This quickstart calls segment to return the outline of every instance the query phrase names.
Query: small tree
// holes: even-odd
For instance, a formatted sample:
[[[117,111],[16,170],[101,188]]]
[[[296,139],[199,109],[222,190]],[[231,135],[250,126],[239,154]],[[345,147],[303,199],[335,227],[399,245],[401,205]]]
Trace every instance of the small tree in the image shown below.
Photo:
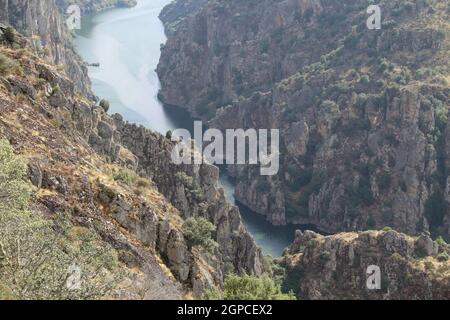
[[[102,99],[99,104],[107,114],[108,110],[109,112],[110,106],[110,102],[108,100],[104,99]]]
[[[16,32],[13,27],[8,27],[3,30],[3,32],[5,41],[11,46],[13,46],[16,41]]]
[[[220,300],[218,299],[228,300],[297,300],[293,292],[286,294],[281,291],[281,286],[274,281],[274,280],[267,277],[258,277],[246,275],[240,276],[232,274],[226,277],[224,285],[224,289],[222,293],[218,292],[206,292],[204,298],[208,300]]]
[[[0,75],[6,75],[12,71],[13,69],[17,67],[17,63],[15,61],[0,53]]]
[[[206,251],[211,252],[217,247],[217,243],[212,239],[212,234],[216,229],[214,225],[210,222],[204,218],[190,218],[183,224],[183,232],[185,237],[190,247],[197,246],[204,248]]]

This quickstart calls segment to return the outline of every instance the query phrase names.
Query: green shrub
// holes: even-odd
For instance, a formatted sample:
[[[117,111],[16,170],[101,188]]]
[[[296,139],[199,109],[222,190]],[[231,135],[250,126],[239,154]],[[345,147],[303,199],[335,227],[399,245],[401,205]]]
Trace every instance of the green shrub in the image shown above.
[[[360,83],[364,84],[365,85],[366,85],[370,83],[370,77],[367,75],[363,75],[360,80]]]
[[[131,186],[136,182],[137,178],[138,178],[136,173],[128,169],[122,169],[120,170],[114,174],[113,178],[115,181],[122,182],[129,186]]]
[[[189,187],[193,185],[194,181],[192,177],[188,176],[186,173],[182,172],[177,172],[175,175],[177,182],[185,186],[185,187]]]
[[[280,27],[274,28],[271,34],[272,39],[277,43],[281,43],[283,39],[283,29]]]
[[[15,61],[0,53],[0,76],[4,76],[7,75],[15,69],[18,65]]]
[[[437,241],[435,242],[441,246],[447,246],[447,244],[443,237],[441,236],[440,236],[434,241]]]
[[[270,43],[268,39],[265,39],[261,42],[260,47],[261,53],[267,53],[269,51],[270,47]]]
[[[216,229],[214,225],[210,222],[204,218],[196,217],[198,218],[190,218],[186,220],[183,226],[183,232],[184,236],[188,243],[190,247],[198,246],[204,248],[208,252],[213,252],[216,247],[217,247],[217,243],[212,239],[212,234]]]
[[[449,256],[446,252],[442,252],[444,253],[440,253],[437,257],[437,260],[440,262],[444,262],[448,261],[450,257]]]
[[[149,188],[151,184],[150,183],[149,179],[143,178],[138,178],[136,182],[136,186],[139,188],[141,188],[145,189]]]
[[[17,35],[16,37],[16,32],[13,27],[8,27],[3,30],[3,32],[4,38],[7,43],[12,46],[16,41]]]
[[[60,92],[61,90],[60,86],[58,85],[56,85],[52,87],[52,90],[51,94],[52,96]]]
[[[383,228],[382,231],[387,232],[394,230],[390,227],[388,226],[387,226]]]
[[[13,211],[26,209],[31,195],[30,192],[30,185],[23,179],[26,177],[27,167],[25,161],[15,155],[13,149],[7,140],[1,139],[0,142],[0,212],[5,211]]]
[[[176,179],[178,183],[183,185],[185,188],[186,193],[187,193],[191,200],[202,201],[204,197],[204,193],[199,185],[194,179],[183,172],[179,172],[175,174]]]
[[[337,112],[339,111],[339,107],[334,101],[328,100],[322,101],[321,108],[328,112],[333,113]]]
[[[104,99],[102,99],[99,104],[100,107],[104,109],[103,110],[107,113],[109,111],[110,107],[110,102],[108,100]]]
[[[259,300],[296,300],[295,295],[291,292],[287,294],[283,293],[280,285],[276,283],[273,279],[266,277],[259,278],[254,276],[245,275],[241,276],[231,274],[226,277],[224,284],[224,289],[222,293],[216,292],[207,292],[204,298],[208,300],[216,300],[220,299],[227,300],[248,300],[252,301]]]
[[[346,37],[345,36],[344,43],[344,47],[347,49],[352,49],[356,48],[357,44],[359,43],[360,37],[361,36],[351,34]]]

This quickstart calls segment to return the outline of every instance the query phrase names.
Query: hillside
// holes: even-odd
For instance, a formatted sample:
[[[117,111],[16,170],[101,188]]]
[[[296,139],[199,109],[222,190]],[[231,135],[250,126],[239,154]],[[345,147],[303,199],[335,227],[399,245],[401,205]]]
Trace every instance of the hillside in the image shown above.
[[[200,298],[206,289],[221,288],[225,271],[261,275],[266,270],[260,250],[241,222],[238,209],[227,204],[222,190],[218,188],[218,169],[209,165],[178,167],[170,163],[170,156],[174,143],[165,137],[144,128],[124,122],[120,115],[110,116],[88,96],[83,95],[83,90],[90,92],[89,82],[77,82],[86,76],[84,68],[73,70],[74,75],[66,70],[69,65],[80,65],[78,55],[66,64],[56,65],[54,56],[41,54],[36,48],[37,43],[73,54],[70,38],[58,38],[56,43],[30,36],[34,31],[18,21],[22,14],[17,6],[18,17],[3,22],[13,21],[23,27],[24,35],[15,32],[12,44],[8,35],[12,31],[2,24],[0,29],[0,137],[6,153],[11,156],[7,145],[11,145],[18,160],[27,163],[29,178],[33,186],[30,192],[30,218],[52,225],[50,237],[60,238],[65,245],[72,246],[78,243],[72,232],[93,234],[99,247],[109,248],[116,261],[112,275],[125,274],[109,292],[107,297],[100,295],[95,298],[167,299]],[[200,245],[192,243],[185,234],[185,222],[192,216],[203,217],[215,225],[210,240],[218,243],[211,253]],[[44,286],[38,295],[23,296],[22,290],[34,284],[30,281],[19,286],[2,277],[6,269],[0,268],[1,298],[49,298]],[[27,14],[40,14],[42,9],[50,10],[60,22],[59,10],[50,2],[44,2],[50,6],[43,8],[35,2],[26,2]],[[63,24],[46,24],[47,32],[66,34]],[[60,230],[58,226],[60,214],[66,217],[70,227]],[[103,270],[109,265],[101,260],[97,261]],[[15,251],[6,249],[5,260]],[[74,293],[69,291],[65,293],[72,298]],[[71,55],[67,54],[64,59],[70,59]]]
[[[218,1],[208,3],[175,23],[167,18],[166,25],[173,29],[163,50],[158,72],[162,83],[161,98],[165,103],[186,108],[195,116],[210,121],[210,126],[221,129],[246,128],[272,128],[281,130],[281,147],[282,167],[278,175],[268,178],[259,176],[259,169],[251,166],[230,166],[229,171],[238,181],[236,192],[238,200],[276,225],[293,224],[312,224],[329,233],[390,227],[410,235],[429,230],[434,236],[450,237],[450,215],[448,203],[448,156],[449,62],[449,7],[446,1],[380,1],[382,16],[381,30],[369,30],[366,26],[368,1],[315,0],[255,1]]]

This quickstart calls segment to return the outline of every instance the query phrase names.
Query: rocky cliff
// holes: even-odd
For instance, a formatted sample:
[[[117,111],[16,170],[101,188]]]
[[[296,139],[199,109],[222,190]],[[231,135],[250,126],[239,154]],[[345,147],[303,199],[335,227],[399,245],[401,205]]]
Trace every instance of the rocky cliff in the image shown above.
[[[434,242],[427,234],[423,234],[419,237],[411,237],[392,231],[374,232],[344,233],[333,236],[325,237],[309,231],[303,233],[298,231],[294,242],[288,249],[285,255],[281,260],[281,264],[287,267],[287,274],[285,285],[295,290],[300,298],[317,300],[324,299],[398,299],[402,300],[431,299],[450,299],[450,264],[448,256],[450,248],[447,244]],[[380,287],[369,289],[366,283],[373,271],[367,274],[368,266],[377,266],[380,271]],[[369,281],[370,285],[377,282]]]
[[[63,68],[74,82],[78,90],[85,95],[92,96],[90,85],[90,81],[87,75],[87,70],[84,64],[76,53],[71,40],[71,35],[67,29],[65,19],[61,14],[60,8],[56,5],[54,0],[44,1],[12,0],[2,0],[0,3],[0,22],[8,25],[12,25],[15,29],[24,34],[34,50],[39,56],[47,61]]]
[[[132,272],[129,283],[115,293],[115,298],[154,299],[182,298],[191,296],[199,298],[206,289],[221,288],[225,271],[260,275],[265,271],[260,250],[242,224],[238,210],[227,203],[222,190],[218,188],[218,169],[210,165],[179,167],[171,164],[170,156],[174,143],[165,137],[144,128],[124,122],[119,115],[110,116],[80,92],[77,78],[63,68],[54,65],[54,59],[40,54],[33,39],[42,32],[50,34],[45,45],[65,54],[61,63],[78,63],[76,54],[69,62],[68,52],[73,53],[70,38],[65,38],[66,30],[59,12],[52,2],[25,1],[15,4],[10,1],[2,4],[9,10],[2,21],[16,26],[24,35],[18,34],[14,45],[8,44],[3,31],[0,35],[1,72],[0,77],[0,137],[9,140],[17,153],[27,159],[29,164],[29,177],[35,188],[35,207],[48,218],[59,212],[68,213],[74,224],[93,230],[101,236],[102,240],[116,250],[123,269]],[[183,226],[185,218],[203,216],[218,226],[213,236],[219,245],[212,255],[199,247],[190,245],[183,234]],[[48,20],[39,20],[43,10],[49,10]],[[36,20],[42,23],[41,29],[35,25]],[[50,35],[58,35],[54,43]],[[91,92],[87,82],[86,90]],[[82,70],[78,75],[86,75]]]
[[[228,168],[238,181],[236,192],[237,199],[278,226],[288,223],[314,224],[324,231],[332,232],[390,227],[413,235],[428,229],[434,234],[449,236],[450,219],[447,197],[447,115],[449,107],[448,22],[448,4],[440,1],[381,1],[382,25],[380,30],[370,30],[366,27],[368,2],[364,1],[287,0],[283,1],[237,1],[211,1],[195,13],[178,22],[164,47],[158,71],[162,83],[161,98],[168,104],[182,106],[196,116],[210,120],[210,125],[221,129],[234,128],[275,128],[281,130],[281,169],[278,175],[267,178],[259,176],[259,170],[250,166]]]
[[[87,14],[114,7],[130,7],[136,4],[136,0],[100,0],[96,1],[88,0],[50,0],[46,1],[12,0],[2,0],[0,3],[0,22],[7,25],[11,25],[25,36],[39,56],[51,63],[65,69],[66,73],[70,76],[80,93],[91,98],[93,97],[90,86],[90,82],[85,65],[76,52],[72,42],[72,35],[66,27],[66,10],[72,4],[76,4],[80,6],[82,13]]]

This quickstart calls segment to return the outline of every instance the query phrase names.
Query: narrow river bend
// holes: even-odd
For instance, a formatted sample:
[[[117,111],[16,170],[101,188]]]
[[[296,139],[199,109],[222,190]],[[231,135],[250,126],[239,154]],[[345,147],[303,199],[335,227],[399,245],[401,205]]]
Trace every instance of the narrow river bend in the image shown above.
[[[127,121],[140,124],[164,134],[169,130],[173,130],[177,128],[192,128],[192,120],[185,111],[173,108],[164,108],[157,97],[160,86],[159,80],[155,71],[160,57],[160,47],[166,40],[162,24],[158,16],[164,6],[172,0],[139,0],[136,7],[129,9],[113,9],[93,16],[83,17],[82,28],[78,33],[75,41],[78,52],[86,62],[92,63],[96,62],[100,63],[100,67],[90,67],[89,73],[93,86],[93,91],[99,97],[108,99],[111,104],[110,113],[120,113]],[[241,212],[244,223],[264,252],[273,256],[280,256],[285,247],[291,243],[294,237],[295,227],[275,227],[266,222],[264,218],[242,207]],[[226,192],[229,201],[234,204],[234,184],[226,175],[221,174],[221,183]]]

